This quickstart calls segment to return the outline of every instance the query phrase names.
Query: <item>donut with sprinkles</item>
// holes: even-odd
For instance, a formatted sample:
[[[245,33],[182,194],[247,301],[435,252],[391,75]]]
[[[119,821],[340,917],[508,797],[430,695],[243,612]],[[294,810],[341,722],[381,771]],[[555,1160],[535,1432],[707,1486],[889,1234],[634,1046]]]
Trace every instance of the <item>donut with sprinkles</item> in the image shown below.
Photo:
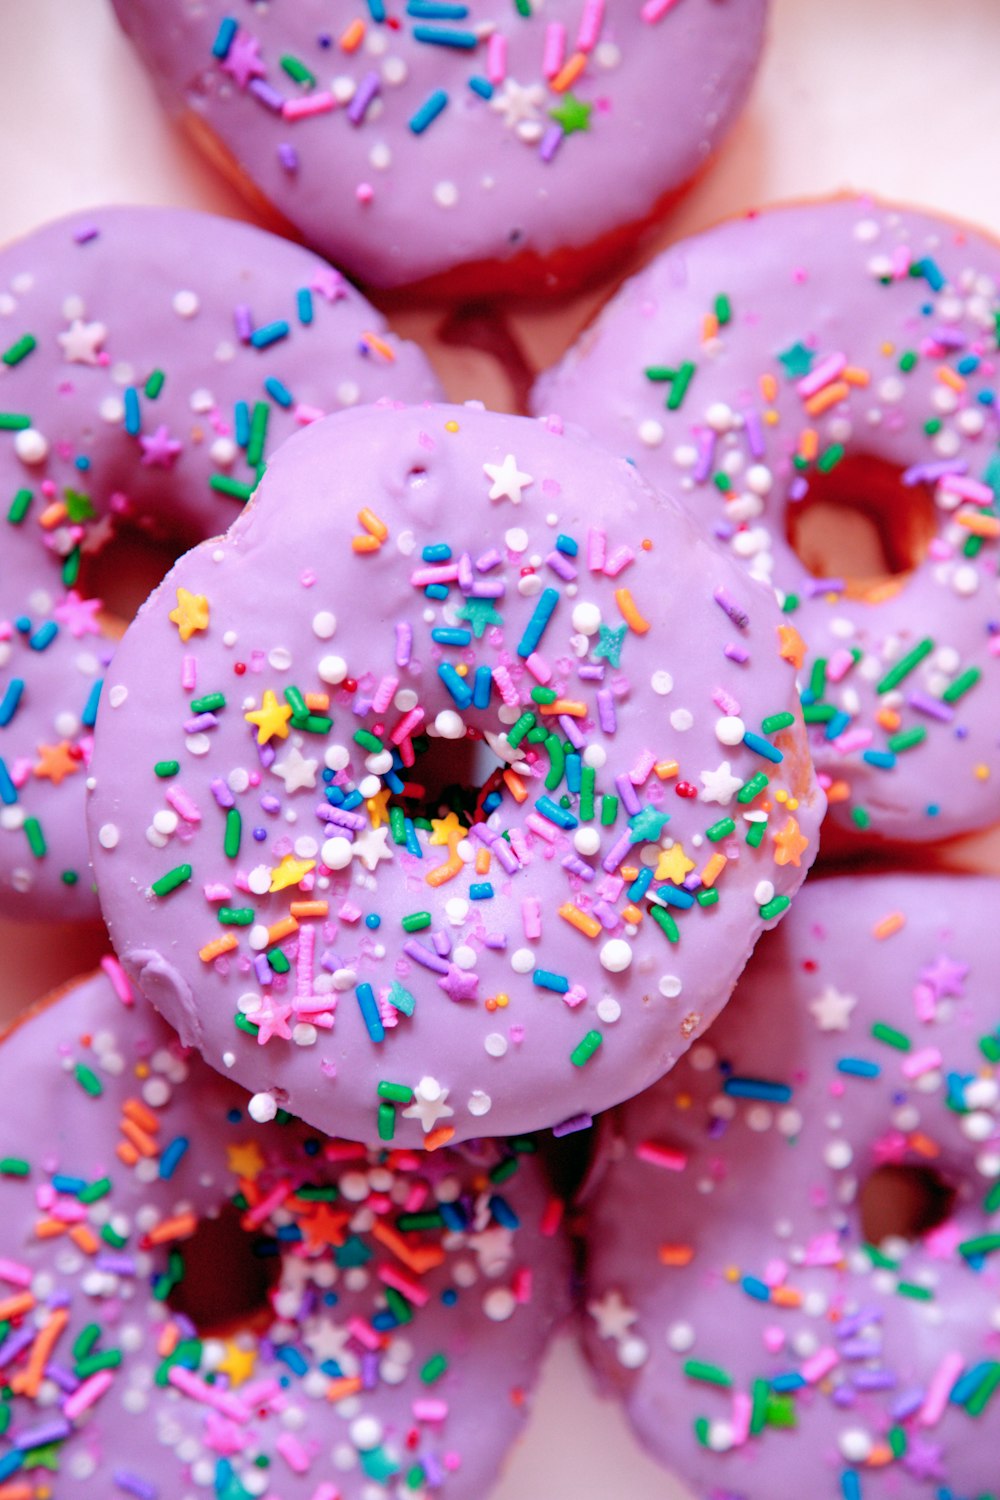
[[[744,104],[760,50],[767,0],[447,0],[371,0],[332,8],[323,0],[233,6],[220,0],[115,0],[115,10],[167,109],[260,212],[281,217],[292,231],[366,284],[389,288],[431,282],[424,289],[450,298],[559,290],[615,266],[707,161]]]
[[[811,863],[823,800],[813,777],[795,683],[802,642],[772,600],[626,464],[577,433],[472,407],[383,408],[358,409],[315,424],[277,451],[253,501],[226,535],[184,556],[136,617],[117,653],[96,735],[89,814],[95,872],[113,943],[128,974],[190,1044],[253,1092],[260,1115],[284,1106],[328,1132],[418,1145],[576,1122],[645,1086],[669,1067],[725,1001],[760,931],[782,916]]]
[[[0,1489],[13,1500],[39,1496],[190,1500],[208,1493],[226,1500],[429,1500],[482,1500],[523,1426],[543,1349],[569,1308],[570,1258],[561,1209],[527,1139],[430,1155],[366,1148],[319,1136],[286,1117],[262,1127],[248,1118],[246,1094],[185,1053],[161,1019],[134,996],[120,968],[109,959],[106,972],[80,982],[28,1015],[3,1042],[5,1065],[18,1080],[18,1105],[0,1128],[0,1205],[4,1226],[0,1276],[0,1365],[3,1371]]]
[[[436,397],[439,386],[420,352],[391,335],[382,318],[328,264],[262,231],[207,215],[168,209],[106,209],[53,223],[0,251],[0,701],[0,913],[9,917],[79,921],[99,915],[88,866],[83,804],[86,773],[102,685],[119,630],[103,610],[92,575],[96,554],[129,533],[149,536],[176,552],[225,528],[249,495],[274,444],[324,413],[383,397],[416,401]]]
[[[730,223],[674,247],[624,288],[564,361],[535,387],[535,410],[558,410],[636,461],[652,481],[677,494],[755,576],[770,581],[808,645],[803,701],[815,763],[829,792],[832,818],[852,835],[905,843],[929,842],[982,828],[1000,818],[1000,741],[996,703],[1000,677],[1000,462],[997,395],[1000,247],[980,233],[936,216],[859,197],[769,211]],[[803,562],[791,543],[819,502],[835,506],[838,524],[858,510],[881,532],[885,557],[867,577],[833,576],[822,555]]]
[[[649,1452],[706,1500],[900,1500],[997,1495],[1000,1403],[1000,1018],[995,984],[1000,945],[988,914],[996,911],[1000,886],[992,877],[901,874],[812,880],[779,930],[764,937],[723,1016],[666,1080],[619,1112],[614,1149],[587,1212],[586,1347],[601,1383],[623,1399],[634,1431]]]

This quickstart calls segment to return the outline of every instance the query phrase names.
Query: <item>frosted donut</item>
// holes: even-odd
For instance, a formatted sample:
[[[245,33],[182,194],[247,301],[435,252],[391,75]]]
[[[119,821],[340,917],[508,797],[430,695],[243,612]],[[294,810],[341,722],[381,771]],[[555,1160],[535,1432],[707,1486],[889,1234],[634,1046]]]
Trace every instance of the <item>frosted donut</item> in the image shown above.
[[[4,1224],[0,1262],[4,1431],[0,1439],[0,1482],[6,1495],[190,1500],[205,1495],[315,1500],[482,1499],[523,1424],[544,1346],[569,1305],[570,1261],[560,1209],[525,1141],[434,1155],[374,1151],[317,1136],[291,1120],[259,1126],[248,1118],[244,1093],[183,1052],[162,1020],[132,994],[117,964],[83,982],[29,1016],[2,1044],[5,1069],[18,1080],[17,1103],[0,1128],[0,1204]]]
[[[843,827],[896,841],[923,842],[979,828],[1000,818],[1000,763],[996,703],[1000,675],[1000,595],[998,591],[997,314],[1000,309],[1000,248],[981,234],[927,214],[855,198],[776,210],[722,226],[672,249],[627,285],[561,365],[542,378],[532,401],[537,410],[557,409],[636,461],[653,482],[679,494],[752,573],[773,583],[808,644],[805,709],[816,767],[829,782],[832,815]],[[869,585],[814,575],[787,540],[809,505],[823,498],[870,514],[882,529],[897,576]]]
[[[603,1386],[621,1395],[639,1440],[699,1496],[738,1500],[923,1500],[996,1494],[1000,1409],[1000,1131],[996,975],[1000,952],[995,920],[1000,883],[984,877],[898,875],[810,881],[788,922],[761,942],[724,1016],[667,1080],[621,1111],[619,1151],[602,1178],[587,1220],[586,1347]]]
[[[0,372],[0,912],[10,917],[96,918],[97,905],[89,877],[83,811],[84,780],[101,686],[114,638],[88,585],[87,559],[126,528],[167,540],[177,551],[224,528],[249,494],[270,447],[319,414],[383,396],[419,401],[439,394],[436,382],[418,349],[394,339],[376,312],[324,262],[270,235],[211,216],[172,209],[104,209],[55,223],[0,251],[0,325],[4,330]]]
[[[433,292],[450,297],[562,289],[621,260],[637,237],[705,163],[745,101],[760,49],[767,0],[652,0],[606,5],[604,0],[477,0],[477,4],[374,4],[334,12],[321,0],[237,8],[217,0],[193,6],[177,0],[115,0],[115,9],[167,109],[258,209],[276,211],[296,233],[365,283],[390,288],[433,279]]]
[[[253,1092],[265,1113],[279,1102],[326,1131],[419,1144],[565,1123],[627,1096],[664,1072],[724,1002],[758,934],[784,911],[812,859],[821,807],[794,707],[797,642],[772,601],[626,465],[581,436],[468,407],[366,408],[318,423],[276,453],[255,500],[225,537],[187,553],[143,608],[121,645],[97,735],[88,821],[103,910],[124,968],[185,1039]]]

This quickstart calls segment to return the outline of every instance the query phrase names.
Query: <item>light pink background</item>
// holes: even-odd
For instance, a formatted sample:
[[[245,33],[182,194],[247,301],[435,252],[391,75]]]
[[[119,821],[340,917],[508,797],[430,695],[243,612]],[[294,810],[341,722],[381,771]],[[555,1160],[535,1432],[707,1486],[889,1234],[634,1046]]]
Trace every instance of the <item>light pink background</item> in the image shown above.
[[[1000,56],[1000,5],[990,0],[773,0],[770,46],[747,113],[717,161],[660,236],[663,244],[737,211],[784,197],[814,196],[847,188],[866,189],[970,219],[1000,235],[1000,175],[995,168],[1000,112],[995,60]],[[242,204],[161,120],[144,77],[118,35],[105,0],[0,0],[0,243],[64,212],[107,202],[174,203],[246,217]],[[594,1398],[570,1340],[563,1339],[549,1361],[533,1420],[493,1500],[672,1500],[683,1493],[635,1449],[617,1409]],[[5,958],[0,1020],[12,1015],[46,990],[91,966],[103,949],[101,934],[0,923],[0,950]],[[485,355],[442,347],[434,338],[440,312],[395,314],[398,329],[425,342],[453,398],[480,397],[492,405],[510,406],[510,391],[502,371]],[[536,368],[557,357],[607,294],[606,286],[566,306],[512,311],[510,328]],[[1000,870],[1000,843],[995,839],[973,841],[961,855],[964,862]]]

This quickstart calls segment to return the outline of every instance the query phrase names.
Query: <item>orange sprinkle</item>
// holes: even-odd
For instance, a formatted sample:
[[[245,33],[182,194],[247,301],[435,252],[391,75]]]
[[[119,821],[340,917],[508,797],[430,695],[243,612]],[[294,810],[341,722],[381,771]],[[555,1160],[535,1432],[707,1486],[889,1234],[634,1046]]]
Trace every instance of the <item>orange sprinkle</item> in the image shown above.
[[[304,701],[311,712],[324,713],[329,709],[330,703],[330,698],[329,694],[317,692],[304,694]]]
[[[720,852],[715,852],[709,859],[700,874],[700,879],[705,887],[712,888],[722,873],[728,861],[725,855]]]
[[[719,329],[718,317],[713,313],[707,313],[703,319],[702,332],[702,342],[709,343],[717,336]]]
[[[68,1310],[58,1307],[52,1313],[48,1321],[35,1337],[25,1368],[13,1376],[9,1383],[13,1392],[33,1397],[37,1395],[50,1356],[68,1321]]]
[[[0,1485],[0,1500],[41,1500],[41,1492],[36,1492],[28,1482],[22,1481],[14,1481],[8,1484]]]
[[[464,862],[454,853],[450,858],[434,869],[425,877],[426,883],[435,887],[447,882],[461,872]]]
[[[160,1124],[159,1117],[140,1100],[133,1097],[126,1100],[122,1107],[122,1113],[149,1134],[154,1134],[158,1132]]]
[[[778,425],[780,420],[778,412],[772,408],[765,410],[763,416],[764,424],[772,427]]]
[[[353,1377],[341,1377],[331,1380],[327,1388],[326,1394],[328,1401],[337,1402],[360,1393],[363,1388],[363,1382],[360,1376]]]
[[[488,848],[482,846],[477,849],[475,861],[475,872],[479,875],[486,875],[489,871],[491,863],[491,856]]]
[[[12,1295],[0,1301],[0,1321],[13,1320],[24,1315],[32,1310],[36,1304],[36,1297],[29,1291],[24,1291]]]
[[[455,1128],[451,1126],[439,1126],[424,1137],[424,1148],[428,1151],[434,1151],[447,1145],[454,1137],[456,1133]]]
[[[819,435],[813,428],[804,428],[800,434],[799,445],[799,455],[808,461],[812,461],[816,457],[819,447]]]
[[[622,616],[633,631],[640,635],[647,633],[650,628],[650,624],[640,613],[628,588],[622,588],[615,591],[614,597]]]
[[[442,1264],[445,1258],[445,1251],[436,1245],[415,1244],[409,1237],[405,1237],[384,1222],[376,1222],[372,1228],[371,1234],[414,1273],[421,1276]]]
[[[976,511],[962,509],[956,514],[955,521],[976,536],[990,538],[994,538],[1000,535],[1000,518]]]
[[[885,708],[879,711],[876,715],[876,720],[880,727],[889,733],[893,733],[899,728],[901,721],[901,717],[897,710]]]
[[[193,1212],[188,1211],[163,1220],[144,1236],[143,1243],[148,1246],[163,1244],[190,1237],[196,1232],[198,1220]]]
[[[659,1247],[658,1258],[664,1266],[674,1268],[684,1267],[691,1263],[694,1257],[694,1247],[686,1244],[664,1243]]]
[[[44,1218],[37,1221],[35,1227],[35,1236],[39,1239],[48,1239],[57,1237],[65,1233],[67,1228],[66,1224],[59,1220],[51,1218]],[[0,1317],[5,1316],[1,1312]]]
[[[276,923],[268,929],[267,946],[272,946],[297,931],[299,926],[298,920],[294,916],[290,915]]]
[[[325,900],[312,900],[294,901],[290,903],[290,916],[296,919],[315,918],[325,918],[329,911],[329,903]]]
[[[231,933],[227,933],[203,946],[199,951],[199,957],[203,963],[210,963],[216,958],[238,946],[238,941],[235,935]]]
[[[632,903],[630,903],[622,909],[622,916],[625,921],[637,925],[641,923],[644,917],[644,912],[638,907]]]
[[[795,1309],[800,1307],[802,1303],[802,1293],[797,1289],[786,1286],[772,1288],[770,1300],[772,1304],[781,1307]]]
[[[574,903],[568,902],[558,908],[558,915],[571,926],[589,938],[596,938],[602,930],[600,922],[595,918],[582,911]]]
[[[375,536],[368,534],[354,536],[351,543],[352,549],[355,553],[372,553],[377,552],[380,548],[381,544]]]
[[[175,1350],[180,1338],[180,1330],[177,1324],[172,1321],[164,1326],[157,1344],[157,1353],[160,1358],[167,1358]]]
[[[132,1121],[126,1118],[119,1123],[122,1134],[141,1156],[148,1159],[156,1157],[159,1153],[159,1146],[156,1140]]]
[[[865,1460],[865,1467],[874,1468],[881,1468],[893,1462],[894,1454],[888,1444],[880,1443],[872,1448]]]
[[[79,1250],[88,1255],[95,1255],[100,1248],[100,1243],[88,1225],[84,1224],[77,1224],[70,1229],[70,1237]]]
[[[585,53],[577,51],[570,57],[559,71],[550,81],[550,87],[554,92],[561,93],[571,88],[583,72],[586,65],[587,57]]]
[[[389,343],[370,330],[363,335],[363,341],[372,351],[390,363],[394,363],[396,358],[395,351]]]
[[[675,760],[657,762],[654,766],[654,771],[659,779],[671,779],[679,774],[679,763]]]
[[[848,366],[841,373],[841,378],[850,385],[860,387],[867,387],[870,383],[870,372],[860,367]]]
[[[778,390],[778,385],[776,377],[771,372],[766,372],[760,376],[760,388],[762,396],[765,402],[769,403],[773,403],[776,398]]]
[[[874,938],[881,940],[889,937],[902,929],[906,921],[905,915],[898,911],[887,915],[872,928]]]
[[[908,1139],[908,1145],[916,1153],[928,1159],[935,1159],[941,1155],[941,1149],[938,1143],[922,1132],[914,1132]]]
[[[543,715],[567,715],[573,717],[585,717],[587,713],[587,706],[583,701],[557,698],[548,704],[540,705],[540,710]]]
[[[850,786],[845,780],[839,780],[831,783],[827,790],[827,799],[828,803],[839,803],[848,800],[850,796]]]
[[[125,1166],[134,1167],[137,1163],[139,1159],[139,1155],[134,1146],[125,1141],[120,1141],[116,1148],[116,1154]]]
[[[957,392],[962,393],[966,388],[966,382],[963,377],[946,365],[941,365],[936,372],[936,378],[941,382]]]
[[[52,530],[61,524],[66,518],[68,513],[65,503],[61,501],[55,501],[46,507],[39,517],[39,523],[45,530]]]
[[[883,582],[869,586],[861,596],[869,603],[875,604],[887,601],[895,596],[899,591],[899,578],[891,577]]]
[[[338,44],[344,53],[353,53],[361,46],[365,33],[365,26],[361,18],[355,18],[345,29],[341,34],[338,40]]]
[[[841,380],[832,382],[824,387],[804,403],[806,411],[813,417],[820,415],[849,396],[850,388],[846,382]]]
[[[389,532],[387,526],[370,508],[365,507],[358,514],[357,518],[362,527],[380,542],[384,542],[388,538]]]
[[[514,798],[519,803],[526,801],[529,795],[522,779],[516,772],[508,768],[503,774],[503,781]]]

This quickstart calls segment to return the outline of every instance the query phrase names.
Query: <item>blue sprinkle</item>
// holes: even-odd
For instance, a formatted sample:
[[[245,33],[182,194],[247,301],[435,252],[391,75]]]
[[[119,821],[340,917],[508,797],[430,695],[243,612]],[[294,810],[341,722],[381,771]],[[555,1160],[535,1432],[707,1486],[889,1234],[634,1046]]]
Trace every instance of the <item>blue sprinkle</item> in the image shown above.
[[[435,600],[442,600],[447,598],[448,594],[448,588],[445,584],[435,583],[427,586],[425,590],[425,596],[430,599]]]
[[[490,1197],[489,1206],[495,1221],[503,1227],[514,1230],[518,1228],[520,1224],[519,1218],[504,1198],[499,1195],[495,1194]]]
[[[467,18],[469,12],[468,6],[462,3],[454,3],[454,0],[408,0],[407,15],[420,19],[449,20],[461,20]]]
[[[964,1405],[972,1396],[982,1380],[992,1370],[992,1361],[982,1361],[971,1367],[960,1376],[951,1390],[949,1398],[950,1403],[959,1406]]]
[[[937,263],[931,257],[924,257],[913,267],[917,273],[923,276],[934,291],[940,291],[946,284],[946,279]]]
[[[91,686],[81,718],[82,725],[89,728],[95,725],[99,701],[103,685],[103,678],[96,680]]]
[[[379,23],[384,22],[386,18],[386,13],[384,0],[368,0],[368,6],[371,17],[374,22]]]
[[[163,1180],[169,1180],[172,1176],[183,1157],[189,1148],[189,1139],[183,1136],[179,1136],[174,1138],[162,1152],[159,1163],[159,1177]]]
[[[366,1028],[372,1041],[378,1043],[382,1042],[385,1037],[385,1032],[372,987],[368,982],[361,982],[356,987],[356,994]]]
[[[288,336],[290,327],[286,320],[277,320],[252,331],[249,342],[257,349],[264,349]]]
[[[314,313],[312,294],[310,288],[299,288],[296,294],[297,311],[301,323],[305,326],[312,324]]]
[[[577,557],[579,550],[579,544],[575,539],[565,534],[561,533],[557,535],[555,542],[556,549],[568,556],[573,557]]]
[[[409,129],[416,135],[421,135],[442,112],[448,103],[448,95],[444,90],[438,89],[433,92],[417,110],[409,121]],[[415,28],[415,32],[424,28]]]
[[[492,676],[491,669],[485,665],[477,667],[474,677],[473,698],[473,706],[478,709],[485,709],[489,706],[492,690]]]
[[[564,766],[568,792],[575,794],[580,792],[582,785],[582,761],[580,756],[577,752],[566,753]]]
[[[564,829],[570,829],[578,827],[578,819],[547,796],[542,796],[535,800],[535,807],[541,815],[557,826]]]
[[[642,869],[636,879],[628,889],[628,899],[632,902],[639,902],[645,894],[654,877],[652,869],[647,867]]]
[[[371,1319],[371,1324],[374,1329],[379,1332],[388,1332],[400,1325],[399,1321],[393,1313],[388,1309],[384,1309],[374,1315]]]
[[[18,792],[13,782],[6,764],[2,757],[0,757],[0,801],[7,805],[12,805],[18,801]]]
[[[777,764],[783,760],[783,752],[773,745],[766,739],[746,729],[743,738],[743,743],[751,750],[770,762]]]
[[[293,396],[286,386],[277,377],[269,376],[263,383],[265,391],[269,394],[276,403],[286,409],[293,405]]]
[[[431,632],[432,640],[439,644],[455,646],[468,646],[471,642],[471,631],[465,628],[457,627],[435,627]]]
[[[891,770],[895,767],[896,757],[894,753],[888,750],[868,749],[862,753],[862,760],[868,764],[881,769]]]
[[[480,900],[491,899],[494,895],[493,883],[487,882],[470,883],[469,892],[470,899],[474,901]]]
[[[127,387],[124,393],[124,423],[126,432],[133,437],[139,434],[141,427],[141,418],[138,393],[134,387]]]
[[[451,664],[446,662],[438,665],[438,674],[457,706],[461,709],[466,709],[471,705],[473,696],[472,691],[465,679],[460,675]]]
[[[679,887],[670,884],[666,884],[657,888],[657,895],[664,904],[680,909],[688,909],[695,903],[695,897],[691,892]]]
[[[29,646],[36,651],[44,651],[59,634],[59,625],[51,620],[46,622],[35,631],[29,639]]]
[[[570,987],[568,977],[545,970],[536,968],[533,973],[533,982],[537,987],[563,994],[567,993]]]
[[[774,1377],[770,1382],[771,1387],[775,1392],[782,1393],[802,1389],[807,1383],[804,1377],[799,1372],[787,1372]]]
[[[240,400],[235,403],[234,421],[235,437],[237,445],[245,449],[249,441],[250,431],[250,416],[247,402]]]
[[[349,811],[354,809],[360,805],[364,800],[360,791],[355,788],[345,795],[341,804],[344,810]]]
[[[395,770],[390,770],[383,778],[386,784],[393,793],[398,795],[403,792],[405,783],[403,781]]]
[[[7,726],[16,711],[25,687],[24,679],[19,678],[12,678],[0,702],[0,727]]]
[[[841,1073],[853,1076],[868,1078],[878,1078],[881,1073],[880,1065],[872,1061],[851,1057],[838,1058],[837,1070]]]
[[[52,1185],[58,1192],[74,1196],[78,1196],[87,1186],[86,1179],[68,1175],[56,1173],[52,1179]]]
[[[849,1470],[842,1471],[840,1483],[843,1500],[862,1500],[862,1494],[860,1480],[856,1472]]]
[[[15,1449],[0,1457],[0,1480],[5,1480],[19,1470],[23,1464],[25,1455],[21,1452]]]
[[[498,808],[502,802],[502,797],[499,791],[494,790],[484,799],[483,806],[483,810],[487,816]]]
[[[296,1375],[301,1376],[305,1375],[309,1368],[308,1363],[301,1351],[288,1344],[280,1344],[275,1346],[275,1357],[288,1366]]]
[[[477,75],[473,75],[469,80],[469,88],[480,97],[486,100],[490,100],[493,96],[494,92],[494,86],[489,80]]]
[[[454,1232],[463,1232],[468,1226],[468,1220],[459,1203],[439,1203],[438,1209],[445,1226]]]
[[[422,559],[425,563],[438,564],[450,561],[452,556],[452,548],[445,543],[426,544],[422,550]]]
[[[826,726],[824,738],[828,741],[833,741],[850,726],[850,716],[843,710],[838,710]]]
[[[423,43],[441,45],[462,50],[474,50],[478,44],[478,36],[473,32],[450,28],[442,28],[423,26],[416,26],[413,30],[413,36],[416,41]]]
[[[423,852],[412,819],[406,817],[404,827],[407,852],[417,859],[423,859]]]
[[[381,918],[379,914],[375,912],[369,912],[365,918],[365,925],[371,930],[377,930],[381,925]]]
[[[780,1103],[788,1102],[792,1097],[793,1089],[788,1085],[745,1077],[732,1076],[724,1081],[723,1093],[732,1097]]]
[[[966,376],[973,374],[979,367],[980,361],[978,356],[970,354],[962,357],[958,362],[956,368],[961,375]]]
[[[545,588],[539,597],[534,610],[517,649],[517,654],[524,658],[530,656],[536,649],[558,603],[560,596],[557,590],[550,588]]]
[[[228,55],[233,40],[238,29],[236,20],[231,17],[224,17],[220,22],[212,48],[212,56],[219,60],[225,59]]]
[[[767,1284],[758,1278],[747,1275],[742,1280],[743,1291],[756,1300],[766,1302],[770,1300],[770,1289]]]

